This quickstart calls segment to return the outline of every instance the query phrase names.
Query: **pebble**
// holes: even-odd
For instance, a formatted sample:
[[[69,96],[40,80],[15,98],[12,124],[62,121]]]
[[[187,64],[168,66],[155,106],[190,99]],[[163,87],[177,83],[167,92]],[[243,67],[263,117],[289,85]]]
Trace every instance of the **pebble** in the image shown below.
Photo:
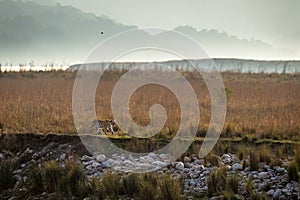
[[[186,163],[190,163],[191,161],[191,159],[187,156],[184,157],[184,162]]]
[[[185,169],[184,168],[184,164],[182,162],[178,162],[176,165],[176,169],[181,170]]]
[[[222,162],[226,164],[230,164],[232,161],[231,156],[228,154],[223,154],[221,157]]]
[[[101,165],[101,164],[95,161],[92,163],[92,167],[95,168],[102,166]]]
[[[260,179],[264,179],[268,178],[269,175],[268,172],[260,172],[258,175],[258,176]]]
[[[236,163],[232,165],[232,169],[235,171],[244,169],[243,168],[243,166],[241,164],[237,163]]]
[[[273,197],[275,200],[280,199],[280,198],[282,195],[281,190],[279,189],[277,189],[273,195]]]
[[[66,154],[64,153],[60,156],[60,160],[64,161],[66,158]]]
[[[273,196],[273,195],[275,191],[272,189],[270,190],[266,193],[268,197],[269,196]]]
[[[100,154],[96,156],[96,160],[99,162],[104,162],[106,160],[106,156],[104,154]]]
[[[85,155],[83,156],[82,156],[81,160],[84,161],[88,161],[93,160],[93,157],[92,157]]]
[[[285,168],[278,166],[275,167],[276,172],[280,173],[285,172]]]

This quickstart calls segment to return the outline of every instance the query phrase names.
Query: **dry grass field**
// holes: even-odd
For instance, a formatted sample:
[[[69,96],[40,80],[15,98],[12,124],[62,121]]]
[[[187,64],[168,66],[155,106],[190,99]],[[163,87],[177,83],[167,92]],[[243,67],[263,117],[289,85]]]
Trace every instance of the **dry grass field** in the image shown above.
[[[161,175],[154,173],[120,175],[103,169],[101,179],[95,178],[89,179],[87,168],[80,164],[80,158],[89,154],[77,135],[72,114],[72,93],[76,72],[56,71],[40,72],[0,73],[0,158],[0,196],[7,200],[12,196],[19,198],[31,199],[35,197],[45,199],[70,199],[74,197],[82,198],[101,199],[127,197],[135,199],[146,196],[156,199],[183,199],[191,195],[197,199],[223,194],[224,199],[234,199],[238,195],[246,196],[252,199],[267,199],[265,194],[273,185],[268,184],[262,192],[258,192],[257,187],[253,180],[252,172],[260,172],[267,165],[272,169],[281,166],[285,168],[288,185],[299,182],[300,150],[300,74],[258,74],[222,73],[227,95],[227,112],[225,124],[221,137],[213,149],[203,160],[205,167],[210,166],[216,169],[206,176],[207,191],[200,193],[185,193],[186,181],[184,173],[179,179],[174,179],[174,171],[166,172]],[[164,106],[168,117],[165,126],[155,138],[142,139],[129,137],[121,131],[116,135],[110,137],[111,141],[121,148],[133,152],[151,152],[166,145],[176,132],[180,123],[181,111],[179,103],[174,94],[164,87],[152,84],[140,87],[132,96],[129,103],[129,111],[133,119],[137,124],[146,125],[151,122],[147,112],[152,104],[160,104]],[[200,121],[196,138],[189,148],[178,160],[184,162],[188,158],[195,159],[198,154],[210,120],[211,102],[207,87],[199,74],[190,72],[182,73],[190,83],[197,95],[200,111]],[[95,99],[95,108],[99,119],[113,119],[111,108],[111,94],[117,81],[125,71],[114,71],[106,72],[99,83]],[[220,156],[224,154],[228,155],[233,153],[239,159],[245,174],[246,170],[252,171],[248,177],[239,177],[239,172],[235,171],[228,173],[220,164]],[[23,168],[22,180],[26,177],[28,181],[17,181],[14,171]],[[94,140],[100,141],[105,138],[86,135]],[[70,160],[61,160],[63,155],[71,155]],[[40,156],[42,152],[46,156],[36,160],[34,155]],[[192,128],[198,125],[188,122],[187,126]],[[282,183],[282,176],[274,176]],[[21,163],[26,163],[25,168],[21,167]],[[122,93],[118,100],[123,101]],[[241,188],[243,180],[246,184]],[[50,151],[55,154],[46,153]]]
[[[229,138],[240,138],[257,140],[262,139],[283,140],[300,141],[300,75],[278,74],[240,74],[227,72],[222,74],[227,93],[227,115],[222,137]],[[72,93],[73,85],[77,72],[54,71],[44,72],[0,73],[0,133],[50,133],[73,134],[77,133],[72,118]],[[167,111],[168,119],[165,126],[161,131],[160,135],[164,137],[172,136],[176,131],[180,122],[180,109],[179,104],[174,94],[164,87],[156,85],[147,85],[138,89],[133,95],[130,101],[130,112],[133,119],[137,124],[148,124],[150,119],[147,113],[150,106],[158,103],[164,105]],[[99,119],[113,119],[110,107],[110,98],[115,83],[123,72],[117,71],[108,71],[99,83],[96,99],[96,108]],[[208,126],[210,118],[210,98],[204,81],[196,74],[189,72],[184,72],[185,76],[190,82],[198,97],[201,117],[197,136],[203,137]]]

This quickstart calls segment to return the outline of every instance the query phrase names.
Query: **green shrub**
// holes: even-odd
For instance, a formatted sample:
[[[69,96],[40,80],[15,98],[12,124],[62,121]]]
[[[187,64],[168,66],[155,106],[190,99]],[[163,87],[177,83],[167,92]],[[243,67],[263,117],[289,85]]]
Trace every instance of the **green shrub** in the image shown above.
[[[212,196],[216,194],[221,194],[226,188],[226,184],[227,172],[225,168],[221,168],[221,169],[214,170],[214,171],[210,173],[209,177],[207,179],[208,192],[208,196]]]
[[[297,150],[296,148],[295,155],[295,161],[298,166],[299,169],[300,167],[300,148],[298,148]]]
[[[227,186],[229,191],[235,194],[239,193],[238,192],[239,186],[239,182],[238,178],[236,174],[235,174],[231,175],[231,176],[227,178]]]
[[[128,175],[124,177],[123,176],[122,183],[123,183],[124,193],[130,197],[132,197],[137,194],[139,193],[139,178],[137,174],[133,173]]]
[[[66,165],[66,181],[67,185],[66,186],[74,196],[83,197],[87,195],[87,189],[88,191],[87,184],[87,180],[85,175],[82,169],[81,165],[78,164],[74,162],[67,162]]]
[[[246,155],[246,150],[244,146],[240,145],[239,147],[238,145],[237,152],[237,156],[239,160],[241,160],[245,159]]]
[[[223,194],[223,200],[240,200],[240,198],[236,197],[237,196],[233,193],[228,191],[225,191]]]
[[[44,192],[49,193],[54,193],[56,199],[70,199],[74,197],[81,199],[88,197],[91,199],[117,199],[125,197],[145,199],[161,199],[174,200],[181,199],[182,193],[183,192],[181,179],[174,179],[168,175],[159,175],[154,173],[138,174],[131,174],[127,175],[122,178],[121,175],[116,174],[109,171],[103,174],[103,176],[101,180],[94,179],[88,180],[85,173],[83,171],[80,164],[73,162],[66,162],[65,166],[61,166],[59,162],[49,161],[42,165],[41,169],[34,167],[29,171],[29,180],[28,195],[36,195]]]
[[[49,161],[43,164],[43,174],[45,186],[46,191],[49,192],[58,192],[59,190],[59,183],[62,177],[65,173],[65,172],[63,169],[57,162],[53,161]]]
[[[1,161],[0,166],[0,190],[1,192],[5,190],[13,187],[16,181],[13,175],[11,164],[9,161]]]
[[[87,196],[89,196],[91,200],[103,200],[105,199],[104,195],[103,186],[101,183],[101,181],[95,178],[92,179],[88,181],[89,195]]]
[[[261,147],[258,152],[259,152],[259,161],[261,162],[265,162],[266,164],[270,164],[272,160],[271,156],[271,152],[269,147],[265,145]]]
[[[254,195],[253,190],[253,186],[251,180],[246,180],[245,189],[247,194],[251,197]]]
[[[89,184],[80,164],[73,162],[66,162],[64,167],[61,166],[60,163],[53,161],[49,161],[44,163],[42,169],[32,169],[29,178],[32,184],[31,189],[32,194],[40,193],[44,190],[46,192],[51,193],[55,192],[57,198],[66,197],[70,198],[73,196],[81,198],[87,197],[93,191]]]
[[[292,164],[291,162],[287,170],[288,172],[289,181],[294,181],[299,182],[299,173],[298,175],[299,169],[296,162],[292,162]]]
[[[228,177],[226,168],[222,168],[214,171],[210,174],[207,180],[208,190],[208,196],[218,195],[222,194],[227,197],[234,196],[234,194],[238,194],[239,186],[239,181],[236,174],[232,174],[229,176]],[[229,199],[231,198],[226,198]]]
[[[118,195],[122,187],[121,182],[121,177],[117,174],[110,172],[112,171],[108,171],[104,173],[102,179],[103,190],[105,195],[109,196],[113,196]]]
[[[29,189],[30,187],[30,193],[34,194],[32,195],[39,194],[40,194],[44,192],[44,184],[42,174],[40,169],[36,167],[33,167],[29,169],[29,174],[28,179],[29,177],[30,184]]]
[[[257,171],[259,168],[259,163],[258,159],[257,154],[252,151],[250,153],[249,162],[249,166],[251,171]]]
[[[267,197],[263,194],[254,194],[249,198],[252,200],[267,200]]]
[[[139,184],[139,193],[140,191],[139,195],[141,198],[142,196],[144,200],[149,200],[158,199],[158,189],[157,185],[151,184],[151,182],[145,181],[140,181]]]
[[[182,180],[177,178],[178,179],[173,179],[173,178],[167,175],[162,175],[158,177],[157,177],[159,181],[160,192],[159,199],[166,200],[177,200],[181,199],[182,191]]]

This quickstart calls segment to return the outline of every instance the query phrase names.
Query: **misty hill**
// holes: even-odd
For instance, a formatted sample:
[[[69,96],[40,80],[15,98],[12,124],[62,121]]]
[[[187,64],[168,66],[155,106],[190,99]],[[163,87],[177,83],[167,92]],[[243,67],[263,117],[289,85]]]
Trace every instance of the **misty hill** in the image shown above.
[[[0,63],[11,62],[18,64],[21,62],[35,61],[40,62],[66,61],[71,62],[77,61],[82,61],[95,46],[105,39],[117,33],[138,27],[125,25],[118,23],[106,16],[97,16],[93,14],[85,13],[77,9],[70,6],[62,6],[57,3],[50,3],[50,1],[41,1],[42,5],[36,2],[25,1],[0,0]],[[198,31],[192,27],[182,26],[174,29],[191,37],[204,47],[204,48],[211,57],[242,57],[269,58],[278,56],[291,55],[290,51],[274,50],[271,45],[265,43],[257,40],[246,40],[231,36],[224,32],[222,33],[215,30],[204,30]],[[136,40],[149,40],[151,36],[147,33],[140,31]],[[171,34],[167,32],[160,33],[161,37],[170,38]],[[135,41],[127,41],[134,43]],[[104,34],[99,33],[104,32]]]
[[[0,1],[0,59],[4,61],[9,60],[25,60],[23,61],[50,59],[50,61],[57,60],[74,60],[74,58],[83,57],[98,43],[110,35],[129,29],[135,28],[135,26],[126,26],[118,23],[104,16],[98,17],[92,14],[83,13],[79,10],[69,6],[62,6],[58,4],[54,6],[44,6],[30,2],[17,2],[9,0]],[[105,34],[99,35],[103,30]]]
[[[283,51],[274,49],[270,44],[257,40],[251,39],[253,40],[240,39],[236,36],[229,35],[225,32],[219,32],[216,30],[203,30],[199,31],[191,26],[181,26],[174,29],[177,31],[183,33],[194,39],[196,41],[200,43],[204,48],[204,49],[212,55],[211,57],[227,57],[252,58],[250,57],[260,58],[281,57],[284,52]],[[285,53],[291,53],[290,51]]]

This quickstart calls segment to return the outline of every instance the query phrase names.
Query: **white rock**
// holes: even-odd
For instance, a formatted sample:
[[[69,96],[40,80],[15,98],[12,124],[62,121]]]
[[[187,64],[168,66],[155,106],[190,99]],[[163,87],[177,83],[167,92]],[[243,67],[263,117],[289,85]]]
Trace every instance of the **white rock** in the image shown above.
[[[282,195],[281,190],[279,189],[277,189],[273,195],[274,200],[275,199],[279,199]]]
[[[88,171],[92,171],[93,169],[92,165],[88,165],[85,167]]]
[[[266,193],[268,197],[269,196],[273,196],[273,195],[275,191],[272,189],[270,190]]]
[[[281,173],[283,173],[285,170],[285,168],[278,166],[275,167],[276,172]]]
[[[282,189],[283,194],[284,193],[288,193],[288,189]]]
[[[22,178],[19,174],[15,174],[17,175],[14,175],[14,177],[17,181],[21,181],[22,179]]]
[[[200,166],[199,164],[199,169],[202,170],[206,169],[205,168],[205,167],[202,163]]]
[[[66,154],[64,152],[62,155],[61,153],[60,160],[62,160],[62,161],[66,159]]]
[[[113,153],[115,154],[112,154],[111,158],[112,156],[112,159],[116,159],[115,160],[119,158],[120,157],[117,153]]]
[[[93,161],[83,161],[82,164],[84,166],[86,166],[92,164]]]
[[[95,158],[85,155],[83,155],[81,159],[83,161],[89,161],[94,159]]]
[[[125,162],[124,160],[122,164],[125,165],[133,165],[133,163],[129,160],[125,160]]]
[[[135,157],[134,157],[130,154],[129,153],[128,158],[129,160],[134,161],[135,159]]]
[[[157,155],[155,153],[151,152],[147,155],[151,157],[151,158],[155,158],[153,159],[157,158]]]
[[[20,174],[24,171],[20,169],[16,170],[15,171],[14,169],[13,174]]]
[[[164,163],[166,162],[156,161],[152,164],[159,167],[160,168],[162,168],[166,166],[166,163]]]
[[[197,187],[193,189],[194,191],[194,192],[198,193],[202,192],[202,188],[197,188]]]
[[[99,162],[104,162],[106,160],[106,156],[104,154],[100,154],[96,156],[96,160]]]
[[[145,158],[143,157],[139,157],[139,162],[143,162],[141,163],[145,162]]]
[[[101,165],[101,164],[95,161],[92,163],[92,167],[95,168],[102,166]]]
[[[268,172],[261,172],[258,174],[258,178],[263,179],[264,179],[268,178],[269,174],[268,176]]]
[[[33,152],[34,151],[29,148],[28,147],[25,151],[25,153],[32,154]]]
[[[221,157],[222,162],[225,162],[223,163],[228,164],[232,162],[232,159],[230,155],[228,154],[223,154]]]
[[[198,178],[200,174],[196,172],[192,172],[194,173],[190,173],[190,177],[193,179],[194,179]]]
[[[145,155],[145,162],[152,164],[155,160],[153,158],[149,157],[146,157]]]
[[[169,159],[167,158],[169,157],[168,154],[163,153],[159,155],[159,158],[163,160]]]
[[[205,159],[195,159],[193,163],[195,164],[202,165],[205,163],[204,160]]]
[[[108,159],[107,161],[101,163],[103,164],[101,165],[103,168],[107,168],[111,167],[112,161],[111,163]]]
[[[224,165],[223,167],[227,169],[228,170],[232,170],[232,167],[229,165]]]
[[[34,153],[32,156],[32,159],[36,160],[40,157],[38,153]]]
[[[27,182],[28,181],[28,177],[26,176],[24,176],[23,179],[24,182]]]
[[[137,163],[136,168],[140,167],[141,169],[146,170],[150,169],[151,167],[151,165],[147,163]]]
[[[266,170],[269,170],[270,168],[270,166],[266,165],[265,165],[262,167]]]
[[[191,161],[191,159],[187,156],[184,157],[184,162],[186,163],[190,163]]]
[[[228,154],[223,154],[221,157],[221,159],[230,158],[232,157]]]
[[[176,169],[181,170],[185,169],[184,168],[184,164],[182,162],[178,162],[176,165]]]
[[[243,168],[243,166],[241,164],[237,163],[236,163],[232,165],[232,169],[235,171],[244,169]]]

